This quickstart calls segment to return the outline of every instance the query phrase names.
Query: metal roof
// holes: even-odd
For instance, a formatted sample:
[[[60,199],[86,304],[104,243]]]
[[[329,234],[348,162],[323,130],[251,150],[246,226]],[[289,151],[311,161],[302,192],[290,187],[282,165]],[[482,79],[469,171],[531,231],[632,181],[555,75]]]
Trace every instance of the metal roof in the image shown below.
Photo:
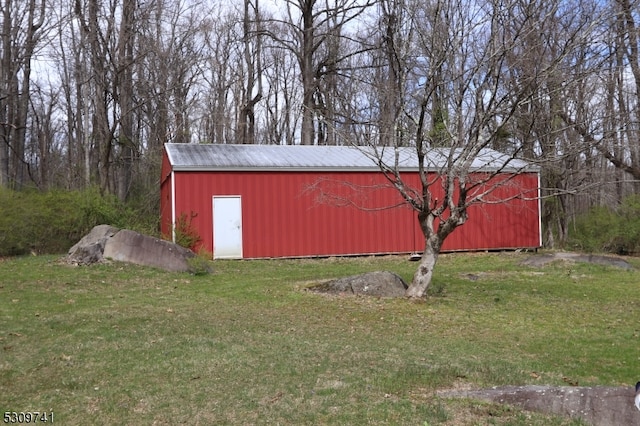
[[[395,162],[395,153],[397,149],[400,170],[405,171],[418,170],[418,164],[415,147],[404,147],[395,149],[391,147],[317,146],[287,145],[248,145],[226,144],[184,144],[166,143],[165,148],[173,171],[282,170],[331,171],[379,171],[377,159],[381,158],[384,164],[392,166]],[[502,170],[506,172],[523,171],[539,171],[538,167],[519,159],[514,159],[509,156],[490,149],[483,149],[473,161],[471,171],[489,171]],[[425,159],[427,170],[438,170],[446,164],[450,149],[429,149]]]

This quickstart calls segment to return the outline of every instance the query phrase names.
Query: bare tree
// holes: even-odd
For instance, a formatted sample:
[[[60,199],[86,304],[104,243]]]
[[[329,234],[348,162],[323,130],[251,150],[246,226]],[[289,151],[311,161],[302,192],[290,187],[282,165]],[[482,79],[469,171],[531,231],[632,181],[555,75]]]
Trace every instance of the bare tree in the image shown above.
[[[534,73],[514,76],[506,72],[513,56],[524,57],[536,46],[529,36],[539,23],[534,14],[522,13],[540,6],[536,0],[490,1],[462,0],[450,1],[436,0],[427,3],[417,2],[403,4],[404,13],[388,13],[382,46],[386,50],[388,81],[402,89],[399,113],[381,116],[379,122],[385,126],[369,133],[374,136],[370,143],[376,153],[375,159],[389,181],[416,212],[418,222],[424,236],[425,246],[419,265],[407,293],[411,297],[420,297],[427,291],[443,242],[455,230],[467,221],[470,207],[477,204],[507,201],[496,197],[495,190],[514,178],[523,165],[518,158],[526,146],[513,143],[508,152],[500,155],[485,150],[504,144],[505,130],[520,107],[535,98],[534,88],[551,79],[588,22],[573,27],[574,34],[566,39]],[[400,173],[400,146],[412,146],[418,161],[419,186],[412,186],[410,180]],[[399,29],[410,29],[413,39],[409,56],[391,43],[399,37],[393,33]],[[387,149],[376,141],[388,134],[393,129],[393,146]],[[563,12],[557,8],[548,12],[543,18],[563,19]],[[480,174],[472,173],[479,161],[488,167]],[[388,149],[396,149],[395,160],[388,162]],[[405,20],[390,27],[388,23],[403,15]],[[512,197],[534,197],[538,194],[521,194],[516,191]]]
[[[56,118],[59,89],[50,84],[45,87],[36,87],[30,98],[30,119],[28,123],[25,157],[25,162],[28,166],[29,177],[39,189],[44,190],[56,187],[64,186],[64,174],[60,173],[61,162],[58,154],[62,151],[59,146],[61,133],[59,120]]]
[[[116,52],[118,58],[114,75],[115,81],[115,93],[119,111],[117,143],[119,148],[119,156],[117,178],[118,182],[116,192],[119,199],[124,201],[128,198],[132,180],[134,157],[140,149],[139,137],[136,131],[134,111],[134,50],[136,41],[135,20],[135,15],[137,11],[136,0],[123,0],[122,10]]]
[[[580,0],[561,5],[553,3],[514,2],[513,8],[519,12],[506,24],[505,31],[508,35],[522,34],[521,46],[508,57],[509,85],[527,84],[537,75],[536,84],[518,90],[530,90],[530,99],[517,107],[513,118],[503,133],[507,137],[493,148],[511,152],[513,143],[521,147],[523,157],[544,165],[541,174],[544,240],[545,246],[552,247],[557,243],[563,245],[567,240],[569,223],[574,207],[575,195],[589,186],[584,172],[582,147],[561,120],[561,112],[572,106],[580,95],[592,91],[591,82],[584,76],[594,60],[592,38],[587,35],[598,26],[585,27],[585,23],[598,18],[597,3]],[[549,65],[557,62],[557,66],[547,72]],[[579,40],[575,39],[576,34],[582,34]],[[570,14],[563,10],[572,10]],[[570,74],[575,78],[566,78]]]
[[[265,59],[269,65],[265,67],[263,75],[265,80],[266,91],[264,104],[265,116],[265,125],[263,131],[263,139],[269,143],[291,145],[295,143],[296,130],[300,121],[298,113],[301,109],[301,98],[298,93],[296,81],[295,60],[277,45],[267,45],[265,49]]]
[[[249,58],[246,57],[247,49],[251,52],[253,36],[251,18],[251,12],[259,13],[249,7],[247,18],[250,22],[248,24],[250,28],[246,29],[243,17],[234,11],[218,12],[207,23],[203,38],[206,54],[201,90],[204,94],[201,102],[200,139],[212,143],[235,143],[242,139],[237,134],[247,130],[247,126],[239,124],[241,114],[254,114],[255,101],[247,111],[247,84],[251,86],[250,92],[255,85],[256,73],[251,73],[252,82],[246,82],[245,61],[251,61],[253,66],[258,62],[249,52]],[[244,30],[248,31],[247,37],[243,37]]]
[[[321,2],[317,0],[287,0],[286,19],[270,21],[289,26],[289,34],[293,37],[285,38],[285,34],[280,34],[264,29],[264,33],[275,42],[295,56],[299,67],[302,92],[300,143],[304,145],[312,145],[318,143],[326,143],[326,134],[327,123],[322,114],[330,111],[327,89],[331,87],[331,81],[338,71],[342,62],[356,53],[341,51],[341,38],[346,37],[345,28],[359,17],[373,2],[368,1],[340,0]],[[325,80],[324,91],[321,81]],[[320,133],[322,140],[316,139]]]
[[[612,0],[605,3],[608,11],[601,23],[602,35],[592,43],[599,49],[601,61],[590,67],[590,78],[602,82],[601,86],[605,90],[596,90],[579,100],[574,108],[568,108],[562,111],[562,119],[583,141],[586,155],[594,150],[609,161],[613,166],[625,173],[637,182],[640,182],[640,146],[638,142],[640,134],[640,75],[640,39],[638,35],[637,11],[638,3],[632,0]],[[635,184],[634,192],[638,191],[639,184]],[[617,191],[622,193],[622,187]]]
[[[67,12],[67,19],[61,20],[56,46],[48,53],[56,62],[62,100],[59,113],[66,118],[63,136],[67,142],[65,151],[66,175],[66,188],[79,188],[91,186],[91,146],[89,112],[90,99],[89,68],[89,50],[86,42],[86,31],[81,31],[81,21],[76,18],[82,11],[80,2],[76,2],[70,14],[66,3],[61,4],[58,13],[61,17]]]
[[[242,100],[240,107],[238,125],[238,135],[239,143],[251,144],[255,143],[255,106],[263,98],[262,87],[262,58],[261,39],[262,35],[260,30],[261,22],[258,0],[251,1],[249,0],[244,0],[244,8],[242,21],[243,29],[242,40],[244,47],[243,51],[244,65],[244,79],[245,85],[242,91]]]
[[[32,0],[17,2],[13,0],[3,0],[1,7],[2,31],[2,42],[0,46],[0,186],[21,188],[26,178],[25,145],[32,74],[32,62],[40,41],[48,29],[45,25],[46,4],[44,0]]]
[[[70,145],[64,151],[68,159],[69,181],[80,187],[95,184],[104,192],[111,192],[126,201],[138,181],[148,181],[142,174],[149,170],[147,162],[159,164],[159,155],[163,142],[190,142],[195,94],[194,86],[202,71],[202,24],[207,18],[195,4],[186,5],[182,2],[165,2],[161,0],[141,3],[133,0],[125,0],[106,3],[98,0],[70,0],[62,1],[59,14],[66,17],[60,29],[59,43],[51,49],[50,55],[55,55],[64,100],[61,113],[67,117],[66,137]]]

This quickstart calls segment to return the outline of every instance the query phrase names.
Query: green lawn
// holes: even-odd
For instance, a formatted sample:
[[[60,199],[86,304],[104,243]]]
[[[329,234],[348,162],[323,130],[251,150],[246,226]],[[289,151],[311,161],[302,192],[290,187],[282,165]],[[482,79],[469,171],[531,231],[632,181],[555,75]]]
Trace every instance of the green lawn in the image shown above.
[[[314,281],[374,270],[393,270],[409,280],[416,265],[398,257],[303,260],[216,261],[211,275],[174,274],[119,263],[72,268],[55,257],[29,257],[0,260],[0,412],[54,411],[55,423],[68,425],[83,424],[238,424],[509,425],[574,425],[578,423],[475,401],[438,399],[437,389],[472,388],[509,384],[633,385],[640,377],[640,272],[583,264],[555,263],[540,270],[518,265],[526,254],[453,254],[441,256],[428,299],[417,301],[322,295],[304,290]],[[639,269],[639,260],[629,259]]]

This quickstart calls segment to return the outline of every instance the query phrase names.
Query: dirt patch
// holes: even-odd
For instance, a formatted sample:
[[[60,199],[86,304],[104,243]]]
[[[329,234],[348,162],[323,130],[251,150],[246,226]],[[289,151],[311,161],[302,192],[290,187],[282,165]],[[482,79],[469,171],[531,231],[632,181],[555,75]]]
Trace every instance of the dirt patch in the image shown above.
[[[624,269],[632,269],[631,265],[623,259],[613,256],[594,255],[565,252],[558,252],[556,253],[550,253],[531,256],[521,262],[522,265],[537,267],[543,267],[554,261],[565,261],[574,262],[589,263],[616,267]]]
[[[529,411],[558,415],[573,418],[578,418],[591,425],[604,426],[640,425],[640,412],[634,406],[635,389],[628,387],[565,387],[543,386],[505,386],[479,390],[447,390],[437,392],[438,396],[446,398],[469,398],[514,406]]]

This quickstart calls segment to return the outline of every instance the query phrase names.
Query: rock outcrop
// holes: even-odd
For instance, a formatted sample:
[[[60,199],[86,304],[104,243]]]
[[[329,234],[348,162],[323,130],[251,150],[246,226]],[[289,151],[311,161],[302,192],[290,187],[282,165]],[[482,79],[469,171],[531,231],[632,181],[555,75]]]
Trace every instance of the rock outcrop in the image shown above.
[[[403,297],[408,286],[406,282],[399,276],[393,272],[385,271],[377,271],[341,278],[311,287],[310,290],[324,293],[351,294],[384,297]]]
[[[542,267],[554,261],[564,261],[586,263],[617,267],[624,269],[632,269],[631,265],[623,259],[613,256],[596,255],[565,252],[558,252],[552,253],[531,256],[521,262],[523,266]]]
[[[471,398],[520,407],[525,410],[578,418],[590,425],[605,426],[640,425],[640,412],[635,408],[634,403],[635,390],[630,387],[605,387],[601,386],[589,387],[543,386],[505,386],[488,389],[461,391],[441,391],[437,394],[442,397],[455,398]]]

